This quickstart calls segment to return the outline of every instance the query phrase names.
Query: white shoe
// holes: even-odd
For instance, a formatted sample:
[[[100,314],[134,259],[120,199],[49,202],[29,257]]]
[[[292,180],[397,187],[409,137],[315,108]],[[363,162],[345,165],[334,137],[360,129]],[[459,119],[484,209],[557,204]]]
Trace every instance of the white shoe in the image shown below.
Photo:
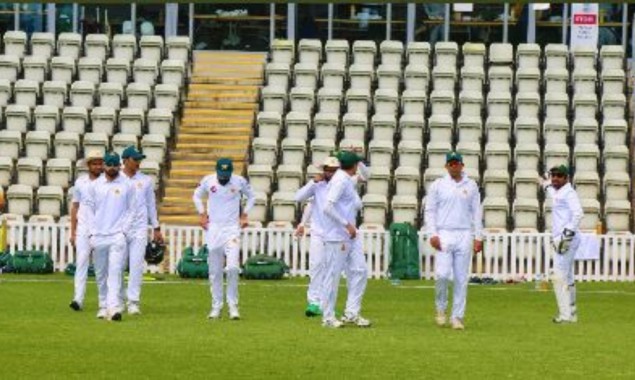
[[[565,318],[560,317],[562,316],[557,316],[552,319],[552,320],[554,323],[559,324],[576,323],[577,321],[577,316],[573,317],[569,319]]]
[[[444,311],[437,311],[437,313],[435,319],[437,325],[441,327],[445,326],[447,323],[447,317]]]
[[[346,314],[341,318],[341,322],[344,324],[354,324],[359,327],[369,327],[371,326],[371,322],[360,315],[356,315],[356,316]]]
[[[240,314],[237,306],[230,306],[229,309],[229,319],[232,320],[239,320],[240,318]]]
[[[212,309],[208,316],[208,319],[215,320],[217,320],[221,318],[221,309],[219,308],[212,308]]]
[[[451,325],[453,330],[464,330],[465,328],[463,323],[461,319],[457,318],[452,318]]]
[[[330,328],[341,328],[343,325],[343,323],[335,318],[331,317],[333,318],[330,318],[323,320],[322,325],[323,327]]]
[[[139,309],[139,304],[135,302],[129,302],[127,306],[127,313],[130,315],[137,315],[141,314],[140,307]]]
[[[106,319],[108,317],[108,313],[106,308],[100,308],[98,312],[96,317],[99,319]]]

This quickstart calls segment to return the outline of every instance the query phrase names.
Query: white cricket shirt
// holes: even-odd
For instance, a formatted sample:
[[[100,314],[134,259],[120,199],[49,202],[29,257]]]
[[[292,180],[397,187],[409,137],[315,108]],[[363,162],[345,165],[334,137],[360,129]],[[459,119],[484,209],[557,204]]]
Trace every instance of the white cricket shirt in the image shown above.
[[[136,206],[134,192],[129,182],[124,176],[120,174],[112,181],[108,181],[104,173],[99,178],[95,180],[89,185],[87,205],[93,217],[91,225],[91,235],[105,237],[111,236],[122,233],[126,236],[131,230],[132,220]]]
[[[246,179],[241,176],[236,175],[232,175],[228,183],[224,186],[219,183],[215,174],[211,174],[203,178],[194,192],[193,199],[197,210],[199,214],[203,214],[205,210],[202,199],[207,195],[207,211],[210,226],[225,227],[234,227],[239,225],[241,202],[243,197],[247,198],[243,212],[248,213],[254,205],[255,201],[254,195],[250,186]]]

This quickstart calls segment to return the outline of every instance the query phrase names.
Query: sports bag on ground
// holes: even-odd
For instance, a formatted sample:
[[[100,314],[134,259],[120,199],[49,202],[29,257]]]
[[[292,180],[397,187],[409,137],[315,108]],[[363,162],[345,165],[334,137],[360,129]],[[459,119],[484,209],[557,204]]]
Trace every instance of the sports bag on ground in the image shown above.
[[[206,246],[204,245],[196,254],[191,246],[184,249],[182,256],[177,265],[177,272],[181,278],[207,278],[209,273],[207,260],[208,256],[208,251]]]
[[[76,264],[74,263],[69,263],[66,267],[64,271],[66,275],[74,276],[76,271]],[[93,264],[90,264],[87,273],[88,277],[95,277],[95,270]]]
[[[410,223],[393,223],[390,227],[391,242],[389,270],[389,277],[392,279],[420,279],[420,264],[418,242],[418,232]]]
[[[41,251],[31,250],[27,250],[25,251],[16,251],[13,256],[13,271],[16,273],[33,273],[38,274],[53,273],[54,266],[53,261],[49,253]]]
[[[280,279],[288,272],[289,268],[284,261],[268,255],[260,254],[259,255],[255,255],[247,259],[243,269],[243,276],[247,279]]]

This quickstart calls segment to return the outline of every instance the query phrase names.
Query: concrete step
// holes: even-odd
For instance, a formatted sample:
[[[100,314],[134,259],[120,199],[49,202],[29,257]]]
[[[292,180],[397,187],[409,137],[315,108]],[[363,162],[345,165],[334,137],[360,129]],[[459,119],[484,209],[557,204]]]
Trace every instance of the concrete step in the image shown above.
[[[253,118],[255,114],[253,111],[245,110],[228,110],[200,109],[184,108],[183,115],[184,119],[187,119],[189,117],[218,117],[247,119]]]
[[[162,213],[161,222],[164,223],[174,225],[180,225],[189,226],[198,225],[199,218],[196,214],[192,216],[188,215],[170,215]]]
[[[258,103],[248,102],[235,102],[213,101],[185,101],[185,107],[190,108],[214,109],[219,110],[245,110],[258,111],[260,107]]]
[[[229,158],[233,160],[236,167],[239,162],[246,162],[246,153],[232,154],[226,154],[215,152],[195,152],[175,151],[171,151],[169,156],[173,159],[172,165],[182,160],[186,161],[191,160],[201,160],[210,161],[215,163],[218,158],[225,157]]]
[[[188,125],[186,126],[180,126],[179,130],[179,134],[203,134],[210,135],[208,134],[216,135],[220,134],[225,135],[246,135],[250,136],[253,130],[251,126],[233,127],[218,127],[215,125],[211,125],[206,127],[202,126],[194,126]]]
[[[240,142],[245,142],[249,143],[250,139],[250,135],[233,135],[229,136],[224,134],[184,134],[179,134],[177,142],[177,147],[184,143],[206,143],[233,142],[235,143]]]

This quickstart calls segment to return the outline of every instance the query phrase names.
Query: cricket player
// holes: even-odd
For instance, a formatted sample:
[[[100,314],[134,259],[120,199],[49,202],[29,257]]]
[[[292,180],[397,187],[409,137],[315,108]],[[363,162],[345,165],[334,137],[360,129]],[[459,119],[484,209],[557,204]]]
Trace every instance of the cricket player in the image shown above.
[[[130,181],[135,193],[135,206],[132,229],[127,236],[127,251],[126,260],[129,270],[129,276],[127,292],[127,312],[132,315],[141,313],[140,308],[140,298],[146,248],[148,241],[148,224],[153,228],[153,240],[159,242],[163,240],[157,215],[155,191],[152,179],[139,171],[140,163],[146,157],[133,146],[129,146],[122,152],[123,166],[122,175]],[[122,286],[122,294],[124,289]]]
[[[436,282],[435,287],[436,323],[440,326],[445,326],[447,322],[446,311],[448,303],[448,290],[449,282],[454,278],[451,325],[454,330],[464,330],[464,319],[470,263],[472,258],[472,252],[479,253],[482,249],[482,210],[478,185],[463,172],[464,167],[462,155],[455,152],[447,152],[446,157],[446,163],[447,175],[436,180],[431,185],[426,198],[424,216],[426,231],[429,237],[430,245],[436,250],[435,269]]]
[[[324,224],[324,210],[326,201],[327,187],[329,182],[339,167],[339,161],[334,157],[327,157],[322,164],[323,173],[316,176],[297,192],[295,198],[296,202],[312,201],[306,207],[304,212],[302,221],[299,225],[296,234],[300,236],[304,234],[305,223],[310,219],[311,231],[310,242],[309,273],[310,281],[307,293],[307,298],[308,304],[304,314],[309,317],[322,315],[321,306],[324,296],[321,294],[323,286],[325,272],[324,257],[324,242],[323,238]]]
[[[577,193],[569,182],[569,170],[564,164],[550,169],[550,180],[544,181],[543,186],[547,196],[552,199],[552,225],[551,238],[555,252],[553,274],[553,283],[559,314],[553,318],[553,323],[577,323],[576,290],[574,280],[574,259],[575,253],[580,244],[580,235],[579,226],[583,216],[583,210]]]
[[[323,327],[338,328],[346,324],[354,324],[360,327],[369,327],[372,323],[361,316],[361,305],[367,282],[367,269],[356,225],[357,215],[362,206],[361,200],[356,190],[356,182],[353,178],[356,174],[361,158],[353,152],[345,151],[338,154],[340,169],[334,174],[327,187],[326,203],[324,207],[324,225],[323,236],[325,252],[325,264],[327,269],[325,277],[323,294],[325,298],[323,302]],[[342,270],[346,270],[349,278],[347,284],[348,296],[344,315],[341,321],[335,318],[335,311],[339,282]]]
[[[76,257],[75,263],[76,267],[74,278],[74,294],[73,299],[69,306],[73,310],[78,311],[82,310],[84,301],[89,264],[91,251],[89,241],[89,230],[92,222],[90,211],[86,205],[88,186],[103,174],[103,155],[98,151],[89,151],[84,159],[88,169],[88,174],[79,177],[74,183],[70,216],[71,216],[71,231],[70,242],[75,247]],[[106,290],[104,278],[97,278],[99,305],[99,310],[97,314],[97,318],[102,319],[106,317]]]
[[[203,178],[193,195],[193,201],[200,216],[200,225],[206,230],[205,239],[208,250],[208,258],[210,289],[212,297],[212,308],[207,318],[215,320],[220,318],[223,302],[223,265],[227,278],[227,301],[229,308],[229,319],[234,320],[240,319],[238,304],[238,279],[240,271],[239,260],[240,229],[248,225],[247,214],[253,206],[255,201],[254,195],[248,182],[241,176],[233,175],[233,162],[227,158],[222,158],[217,161],[216,172]],[[247,198],[246,206],[241,211],[241,203],[243,196]],[[208,198],[206,208],[203,204],[204,196]]]
[[[104,156],[105,173],[89,185],[86,204],[92,219],[90,231],[90,246],[94,249],[96,277],[106,279],[106,289],[107,319],[114,321],[122,321],[123,305],[120,298],[120,292],[125,261],[126,243],[127,236],[132,229],[132,221],[136,207],[134,190],[129,182],[120,172],[120,159],[117,153],[109,153]]]

